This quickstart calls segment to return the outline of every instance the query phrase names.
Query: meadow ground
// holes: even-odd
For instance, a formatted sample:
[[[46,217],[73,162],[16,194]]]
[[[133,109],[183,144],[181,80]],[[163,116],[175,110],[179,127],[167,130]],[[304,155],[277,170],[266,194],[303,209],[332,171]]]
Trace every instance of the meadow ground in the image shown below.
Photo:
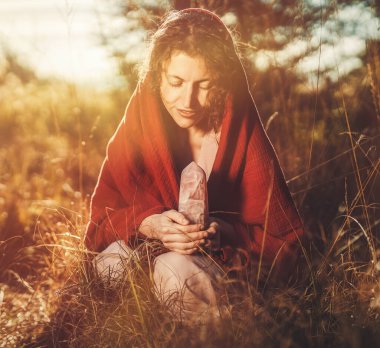
[[[31,347],[48,346],[98,347],[109,346],[168,347],[172,346],[239,347],[263,346],[272,347],[348,347],[375,346],[380,344],[380,311],[379,184],[378,119],[380,67],[378,59],[335,84],[326,84],[319,92],[317,102],[313,93],[293,90],[274,71],[265,90],[259,90],[257,103],[262,113],[265,126],[278,154],[291,190],[299,208],[312,243],[304,249],[305,264],[298,282],[282,288],[262,291],[253,284],[240,284],[247,292],[232,292],[229,298],[230,308],[229,315],[219,323],[187,328],[174,322],[166,306],[157,301],[152,290],[148,260],[137,263],[126,272],[124,281],[116,288],[105,287],[92,277],[83,242],[84,227],[88,217],[89,200],[105,151],[105,145],[121,117],[128,98],[127,91],[99,92],[54,80],[42,81],[30,75],[6,71],[1,74],[0,99],[0,347],[23,346]],[[270,95],[260,99],[260,93]],[[282,86],[281,93],[274,86]]]

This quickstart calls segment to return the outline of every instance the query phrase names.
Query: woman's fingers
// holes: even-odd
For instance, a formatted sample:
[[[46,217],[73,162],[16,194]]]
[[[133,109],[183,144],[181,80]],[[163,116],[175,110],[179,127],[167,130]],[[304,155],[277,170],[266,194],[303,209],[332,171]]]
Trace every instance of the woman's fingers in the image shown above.
[[[200,224],[195,224],[184,226],[178,225],[178,224],[174,226],[181,232],[185,234],[190,234],[195,232],[199,232],[203,230],[203,226]]]
[[[164,246],[173,251],[181,250],[184,251],[188,251],[194,249],[198,249],[199,246],[204,243],[204,240],[200,240],[202,241],[187,242],[183,243],[179,242],[164,242]]]
[[[208,234],[209,238],[212,238],[217,233],[219,226],[218,222],[212,221],[214,222],[211,222],[207,230],[206,231]]]
[[[164,219],[165,220],[160,222],[159,226],[156,226],[156,230],[157,229],[163,234],[174,234],[187,235],[194,236],[198,233],[203,232],[201,233],[205,233],[205,231],[201,231],[201,225],[197,224],[185,226],[180,225],[171,221],[170,219],[166,220],[166,216]]]
[[[192,224],[191,226],[187,220],[185,225],[183,224],[185,220],[184,216],[180,213],[174,210],[170,210],[161,214],[161,218],[157,228],[157,230],[161,240],[165,247],[172,251],[178,252],[182,254],[192,254],[201,247],[206,247],[217,250],[220,246],[220,232],[221,224],[217,221],[211,221],[206,231],[203,226],[199,224]]]
[[[212,221],[206,231],[208,234],[208,238],[207,238],[205,243],[205,247],[210,249],[213,250],[218,250],[220,247],[220,227],[221,229],[220,223],[216,221]]]
[[[165,211],[162,215],[166,216],[176,223],[181,225],[185,225],[189,224],[189,222],[185,217],[184,215],[173,209],[171,210]]]
[[[162,215],[168,218],[175,224],[176,224],[176,228],[180,230],[185,233],[188,233],[202,230],[205,227],[200,224],[190,224],[189,220],[181,213],[173,209],[171,210],[165,211]]]
[[[181,233],[168,233],[161,238],[162,242],[167,243],[176,243],[174,242],[187,243],[194,242],[203,240],[208,236],[207,232],[202,231],[200,232],[195,232],[187,234]]]

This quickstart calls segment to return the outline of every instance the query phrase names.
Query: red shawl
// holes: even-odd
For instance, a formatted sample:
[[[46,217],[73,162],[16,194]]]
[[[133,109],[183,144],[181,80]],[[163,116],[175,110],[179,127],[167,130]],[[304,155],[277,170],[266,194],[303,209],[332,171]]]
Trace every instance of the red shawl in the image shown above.
[[[264,130],[252,98],[249,92],[245,74],[242,68],[241,84],[227,100],[222,125],[221,138],[213,167],[208,181],[209,211],[233,225],[236,232],[236,241],[232,248],[240,247],[249,251],[252,258],[270,265],[275,260],[281,271],[292,268],[294,259],[299,251],[299,243],[303,236],[302,224],[289,192],[273,148]],[[171,151],[171,139],[176,133],[176,125],[165,109],[159,96],[154,93],[148,79],[138,85],[128,104],[125,115],[108,145],[107,152],[91,202],[90,221],[87,226],[86,244],[90,250],[101,251],[114,241],[121,239],[127,241],[135,235],[142,220],[150,215],[178,208],[179,185],[180,173],[175,166]]]

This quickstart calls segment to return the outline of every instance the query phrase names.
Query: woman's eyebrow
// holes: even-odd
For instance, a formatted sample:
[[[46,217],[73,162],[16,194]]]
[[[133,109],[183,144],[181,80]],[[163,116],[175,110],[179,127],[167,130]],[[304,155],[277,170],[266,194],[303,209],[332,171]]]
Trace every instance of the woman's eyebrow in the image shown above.
[[[168,77],[178,79],[183,81],[185,80],[180,77],[179,76],[170,74],[166,74],[167,76]]]
[[[182,81],[184,81],[184,79],[179,76],[171,74],[166,74],[167,76],[168,77],[181,80]],[[206,82],[210,82],[211,80],[212,79],[208,77],[203,79],[201,79],[193,82],[199,83]]]

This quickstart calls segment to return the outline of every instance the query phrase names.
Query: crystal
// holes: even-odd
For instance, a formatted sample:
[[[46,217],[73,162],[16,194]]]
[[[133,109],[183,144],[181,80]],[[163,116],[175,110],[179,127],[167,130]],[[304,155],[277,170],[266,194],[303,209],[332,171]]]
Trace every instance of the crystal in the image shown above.
[[[188,166],[184,168],[181,174],[178,211],[184,215],[188,219],[191,224],[199,224],[206,225],[208,218],[208,207],[207,184],[206,175],[203,169],[193,161]]]

